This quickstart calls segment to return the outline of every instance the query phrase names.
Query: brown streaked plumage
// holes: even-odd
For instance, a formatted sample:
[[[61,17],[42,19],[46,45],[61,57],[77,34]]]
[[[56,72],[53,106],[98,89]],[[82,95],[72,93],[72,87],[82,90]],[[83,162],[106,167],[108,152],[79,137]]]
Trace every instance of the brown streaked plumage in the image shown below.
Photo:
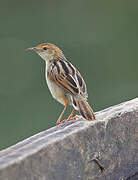
[[[56,45],[49,43],[45,43],[37,46],[33,48],[29,48],[28,50],[33,50],[40,55],[43,60],[45,60],[46,64],[46,78],[47,84],[53,97],[58,101],[66,107],[64,109],[57,121],[57,124],[61,124],[59,123],[64,122],[75,119],[75,118],[72,117],[75,111],[78,110],[83,117],[88,120],[95,120],[95,116],[92,109],[89,105],[87,101],[88,96],[85,82],[78,70],[66,59],[63,53]],[[74,108],[67,120],[61,121],[62,117],[68,106],[68,105],[72,105]]]

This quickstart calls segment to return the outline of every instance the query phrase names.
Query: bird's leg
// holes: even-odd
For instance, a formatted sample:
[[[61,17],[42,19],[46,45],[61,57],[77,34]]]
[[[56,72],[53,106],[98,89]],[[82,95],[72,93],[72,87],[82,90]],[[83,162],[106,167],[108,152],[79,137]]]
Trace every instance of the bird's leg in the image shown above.
[[[73,115],[76,111],[74,108],[73,110],[69,116],[67,120],[60,121],[62,122],[60,123],[64,123],[72,120],[76,120],[76,117],[72,117]]]
[[[76,120],[76,118],[71,116],[73,116],[73,115],[76,111],[74,108],[73,110],[69,116],[67,120],[68,121],[72,120]]]
[[[68,104],[66,104],[64,108],[57,121],[57,125],[61,124],[62,123],[61,120],[63,115],[67,109],[68,108]]]

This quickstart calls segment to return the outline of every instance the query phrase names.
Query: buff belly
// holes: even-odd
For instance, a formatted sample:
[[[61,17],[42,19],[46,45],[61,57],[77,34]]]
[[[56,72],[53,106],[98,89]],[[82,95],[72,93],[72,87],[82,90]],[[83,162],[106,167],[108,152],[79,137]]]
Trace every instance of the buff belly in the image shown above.
[[[64,89],[62,89],[59,87],[52,81],[47,77],[46,78],[47,84],[50,91],[53,97],[54,98],[59,102],[64,105],[65,105],[65,104],[67,100],[67,98],[66,98]]]

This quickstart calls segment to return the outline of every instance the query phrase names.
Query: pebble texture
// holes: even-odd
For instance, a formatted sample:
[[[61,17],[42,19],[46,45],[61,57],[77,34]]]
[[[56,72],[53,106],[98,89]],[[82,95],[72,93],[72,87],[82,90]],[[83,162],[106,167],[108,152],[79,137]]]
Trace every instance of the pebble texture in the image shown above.
[[[96,121],[87,121],[79,117],[77,121],[73,121],[57,126],[35,135],[11,147],[0,152],[0,180],[138,180],[138,98],[132,100],[106,109],[96,113]],[[100,166],[104,167],[103,171]]]

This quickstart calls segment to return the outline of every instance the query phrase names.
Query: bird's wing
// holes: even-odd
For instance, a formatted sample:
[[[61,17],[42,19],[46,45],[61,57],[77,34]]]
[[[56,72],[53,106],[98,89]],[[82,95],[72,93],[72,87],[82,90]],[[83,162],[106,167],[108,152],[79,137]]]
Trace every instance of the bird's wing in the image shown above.
[[[85,82],[83,78],[79,72],[80,71],[76,71],[76,75],[78,82],[80,90],[80,94],[86,97],[87,99],[88,97],[87,88]]]
[[[57,62],[49,75],[51,80],[52,80],[59,86],[65,89],[65,90],[73,95],[80,95],[85,97],[86,98],[88,97],[87,92],[86,85],[81,75],[71,63],[67,61],[68,62],[63,62],[63,60],[61,64],[61,62]],[[58,68],[59,67],[61,68]]]

